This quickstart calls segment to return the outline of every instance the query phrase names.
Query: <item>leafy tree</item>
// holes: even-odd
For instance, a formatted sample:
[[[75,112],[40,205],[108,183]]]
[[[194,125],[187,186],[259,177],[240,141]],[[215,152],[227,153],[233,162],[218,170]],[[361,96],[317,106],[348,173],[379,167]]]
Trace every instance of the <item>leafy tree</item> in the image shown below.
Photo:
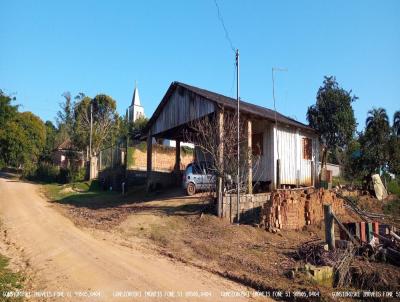
[[[54,149],[56,146],[57,129],[51,121],[46,121],[45,125],[46,133],[46,141],[45,146],[39,160],[49,162],[51,161],[51,154]]]
[[[74,112],[75,120],[73,141],[75,145],[83,149],[89,146],[89,142],[91,122],[91,106],[92,108],[92,121],[93,125],[92,136],[92,150],[93,154],[97,154],[102,147],[106,144],[112,144],[115,139],[115,135],[118,125],[118,115],[116,111],[116,102],[109,96],[103,94],[99,94],[95,98],[85,97],[76,104]]]
[[[0,142],[6,139],[8,129],[6,127],[10,121],[14,119],[18,111],[18,106],[12,105],[12,102],[15,101],[15,97],[11,97],[7,95],[0,89]],[[0,143],[0,168],[7,164],[7,153],[6,151],[7,147],[4,143]]]
[[[138,135],[140,135],[143,130],[146,126],[148,122],[148,120],[146,117],[142,116],[140,116],[133,122],[129,124],[129,132],[133,138]]]
[[[399,137],[400,135],[400,111],[396,111],[393,118],[393,130],[395,135]]]
[[[25,112],[21,113],[17,113],[14,119],[7,121],[3,128],[0,129],[0,138],[1,154],[5,164],[23,169],[25,174],[31,172],[35,167],[38,161],[40,155],[45,145],[46,139],[46,129],[41,119],[30,112]]]
[[[388,164],[389,168],[389,172],[390,172],[398,176],[400,175],[400,138],[396,135],[391,135],[389,143],[389,160]]]
[[[343,167],[343,173],[345,178],[352,181],[355,179],[361,179],[364,175],[364,167],[362,154],[361,150],[361,146],[360,142],[356,139],[352,139],[347,145],[344,152]]]
[[[389,147],[390,131],[389,120],[385,109],[381,108],[374,108],[368,112],[368,116],[366,120],[366,125],[364,134],[360,137],[361,147],[364,159],[364,161],[369,172],[374,173],[379,172],[379,170],[385,168],[387,165],[389,157]]]
[[[70,135],[72,135],[72,131],[74,122],[74,116],[73,112],[74,106],[73,101],[72,101],[70,92],[65,92],[61,95],[63,96],[65,100],[64,101],[60,103],[60,109],[57,113],[57,119],[56,117],[57,123],[59,128],[64,127],[66,132]]]
[[[358,98],[351,95],[351,91],[347,91],[340,87],[333,76],[328,77],[326,76],[322,85],[318,90],[316,98],[316,103],[308,108],[307,115],[307,119],[311,127],[315,129],[319,133],[319,137],[322,148],[322,167],[326,166],[328,151],[334,151],[339,148],[344,148],[352,138],[354,134],[356,126],[356,122],[353,109],[351,104]]]
[[[11,97],[7,95],[0,89],[0,128],[3,128],[6,122],[13,119],[16,115],[18,111],[18,106],[15,105],[11,105],[12,101],[15,101],[15,97]]]

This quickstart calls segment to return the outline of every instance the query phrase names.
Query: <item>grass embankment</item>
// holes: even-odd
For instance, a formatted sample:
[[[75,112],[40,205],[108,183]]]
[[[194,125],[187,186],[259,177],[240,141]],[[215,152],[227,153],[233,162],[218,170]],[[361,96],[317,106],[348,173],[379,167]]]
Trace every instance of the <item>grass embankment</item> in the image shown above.
[[[0,255],[0,301],[8,302],[11,301],[22,301],[22,298],[14,298],[4,296],[8,292],[22,290],[23,286],[24,278],[22,274],[13,272],[8,268],[9,260],[6,256]]]
[[[400,184],[399,180],[393,180],[388,183],[387,188],[390,193],[395,195],[398,197],[392,199],[385,204],[383,210],[385,214],[393,215],[392,216],[397,219],[400,219]]]
[[[45,195],[52,201],[63,203],[69,203],[77,205],[81,203],[86,204],[88,200],[92,201],[94,203],[99,203],[104,202],[115,199],[119,194],[118,192],[108,191],[102,190],[99,185],[97,181],[86,181],[82,182],[78,182],[70,184],[59,184],[55,183],[47,184],[43,185]]]

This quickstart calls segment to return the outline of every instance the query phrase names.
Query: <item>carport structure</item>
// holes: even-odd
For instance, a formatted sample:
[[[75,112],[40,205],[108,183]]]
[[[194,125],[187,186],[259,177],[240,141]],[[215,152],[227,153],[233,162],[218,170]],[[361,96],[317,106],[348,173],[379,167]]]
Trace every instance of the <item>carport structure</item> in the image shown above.
[[[295,120],[267,108],[240,101],[240,119],[244,121],[248,152],[254,152],[253,145],[257,144],[261,148],[258,152],[261,168],[257,171],[252,171],[251,156],[246,157],[249,163],[247,192],[252,194],[253,177],[267,183],[270,190],[285,186],[309,186],[314,185],[316,169],[319,153],[319,145],[317,133],[308,126]],[[147,182],[150,187],[157,177],[152,169],[152,142],[153,138],[176,140],[176,153],[175,172],[179,176],[180,164],[180,144],[184,139],[184,133],[189,129],[190,123],[208,116],[218,119],[216,130],[220,139],[218,145],[221,151],[224,147],[222,143],[224,114],[228,112],[235,112],[237,104],[235,99],[213,92],[178,82],[173,82],[170,86],[148,123],[144,131],[147,138]],[[221,182],[217,180],[217,192],[221,192],[222,186]]]

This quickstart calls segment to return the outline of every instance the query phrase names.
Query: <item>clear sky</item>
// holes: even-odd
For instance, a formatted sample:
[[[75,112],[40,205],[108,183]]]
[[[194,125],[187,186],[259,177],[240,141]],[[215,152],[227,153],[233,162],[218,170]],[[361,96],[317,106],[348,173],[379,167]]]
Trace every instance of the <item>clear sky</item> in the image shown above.
[[[69,91],[74,95],[81,91],[92,97],[99,93],[106,93],[117,101],[119,113],[124,113],[131,100],[135,81],[137,79],[141,100],[147,116],[151,116],[172,81],[180,81],[230,96],[235,96],[234,77],[234,57],[219,20],[214,0],[183,1],[78,1],[16,1],[0,0],[0,88],[7,93],[15,93],[22,110],[32,111],[45,120],[54,120],[63,91]],[[400,110],[400,1],[321,1],[239,1],[217,0],[235,48],[239,48],[241,56],[241,96],[244,100],[263,106],[273,108],[271,67],[286,67],[289,71],[276,74],[277,110],[304,123],[307,107],[314,103],[317,90],[322,83],[324,75],[334,75],[341,86],[352,91],[360,98],[354,105],[356,116],[361,130],[369,108],[382,106],[386,108],[391,120],[395,110]]]

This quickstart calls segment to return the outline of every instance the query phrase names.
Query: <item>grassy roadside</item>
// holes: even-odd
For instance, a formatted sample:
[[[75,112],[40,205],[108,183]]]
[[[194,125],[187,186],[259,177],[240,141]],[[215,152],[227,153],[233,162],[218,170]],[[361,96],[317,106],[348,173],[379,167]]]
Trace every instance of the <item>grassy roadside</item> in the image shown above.
[[[55,202],[77,205],[87,205],[89,202],[94,204],[99,203],[108,202],[117,200],[121,193],[110,191],[105,191],[101,189],[97,181],[85,181],[83,182],[78,182],[70,184],[56,184],[58,183],[44,184],[43,187],[43,192],[50,201]]]
[[[23,298],[16,298],[4,297],[4,294],[10,291],[15,291],[22,290],[23,288],[24,276],[20,273],[14,273],[8,268],[9,260],[6,256],[0,255],[0,301],[8,302],[9,301],[23,301]]]

